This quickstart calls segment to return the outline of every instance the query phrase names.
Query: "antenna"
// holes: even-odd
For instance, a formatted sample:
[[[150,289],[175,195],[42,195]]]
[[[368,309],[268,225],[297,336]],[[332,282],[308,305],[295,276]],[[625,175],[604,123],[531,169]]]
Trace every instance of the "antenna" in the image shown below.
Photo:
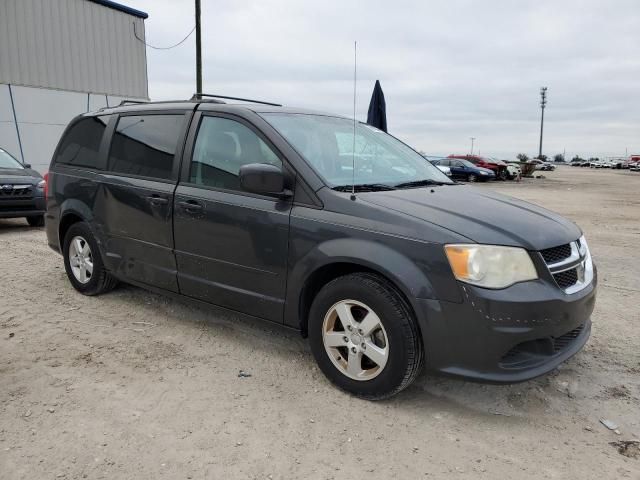
[[[351,200],[356,200],[355,191],[355,164],[356,122],[356,91],[357,69],[357,41],[354,41],[354,70],[353,93],[353,128],[352,163],[352,189]]]

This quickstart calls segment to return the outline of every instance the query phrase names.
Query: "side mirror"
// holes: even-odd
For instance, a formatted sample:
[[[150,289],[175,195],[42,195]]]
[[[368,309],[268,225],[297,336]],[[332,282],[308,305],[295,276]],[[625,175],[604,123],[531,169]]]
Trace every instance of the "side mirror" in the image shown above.
[[[261,164],[257,163],[244,165],[240,168],[239,175],[240,183],[243,189],[249,192],[285,198],[292,196],[292,191],[285,189],[285,177],[281,168],[270,164]]]
[[[23,167],[26,169],[30,169],[31,168],[31,164],[26,163],[24,165],[23,163]]]

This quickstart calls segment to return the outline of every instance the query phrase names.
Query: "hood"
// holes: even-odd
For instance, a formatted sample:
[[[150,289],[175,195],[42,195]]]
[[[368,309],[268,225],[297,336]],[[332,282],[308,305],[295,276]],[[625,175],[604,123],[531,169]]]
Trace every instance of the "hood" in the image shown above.
[[[476,243],[523,247],[529,250],[540,250],[568,243],[581,237],[581,231],[574,223],[557,214],[532,204],[487,190],[468,186],[454,185],[429,188],[420,188],[358,194],[360,200],[399,212],[441,227],[468,238]]]
[[[485,160],[489,163],[491,163],[500,166],[506,166],[506,164],[504,161],[495,159],[488,159],[490,160]]]
[[[44,178],[36,171],[32,169],[6,169],[0,168],[0,185],[7,183],[15,184],[19,183],[24,184],[30,184],[35,185]]]

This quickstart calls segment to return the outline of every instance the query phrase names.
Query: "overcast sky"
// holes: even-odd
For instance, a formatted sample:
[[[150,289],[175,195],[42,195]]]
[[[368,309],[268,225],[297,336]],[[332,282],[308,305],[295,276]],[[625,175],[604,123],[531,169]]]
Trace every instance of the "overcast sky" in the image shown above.
[[[358,40],[357,118],[364,121],[375,80],[380,79],[386,98],[389,131],[415,147],[433,155],[470,152],[470,137],[476,137],[475,153],[511,159],[518,153],[537,154],[540,123],[539,88],[548,86],[543,152],[550,156],[566,149],[567,155],[600,156],[640,152],[640,0],[578,1],[441,1],[259,0],[202,0],[203,48],[203,91],[213,93],[269,100],[288,105],[312,108],[351,116],[353,101],[353,41]],[[150,96],[154,100],[189,97],[195,90],[195,34],[182,45],[166,52],[147,48]],[[121,0],[125,4],[147,12],[146,30],[148,43],[162,47],[176,43],[193,28],[193,0]]]

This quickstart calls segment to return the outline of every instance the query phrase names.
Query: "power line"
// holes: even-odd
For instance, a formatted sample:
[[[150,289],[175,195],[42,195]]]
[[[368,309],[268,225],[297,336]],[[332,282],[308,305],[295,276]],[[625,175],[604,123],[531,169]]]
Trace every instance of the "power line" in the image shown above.
[[[174,45],[166,47],[160,47],[149,44],[143,39],[138,36],[135,23],[133,23],[134,37],[146,46],[158,50],[167,50],[172,49],[180,45],[185,42],[196,29],[195,25],[192,30],[179,42]]]

